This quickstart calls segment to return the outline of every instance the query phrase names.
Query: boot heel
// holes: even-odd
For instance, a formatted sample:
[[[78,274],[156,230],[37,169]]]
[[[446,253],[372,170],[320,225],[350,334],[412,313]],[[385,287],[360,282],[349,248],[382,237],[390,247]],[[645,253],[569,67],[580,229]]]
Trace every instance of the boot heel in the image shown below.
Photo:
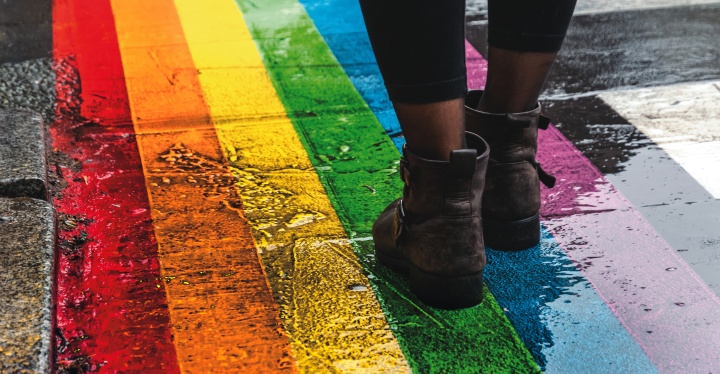
[[[514,221],[495,221],[483,218],[483,230],[485,245],[493,249],[503,251],[517,251],[527,249],[533,247],[539,243],[540,239],[540,224],[539,213],[525,219]]]
[[[388,268],[398,273],[405,275],[408,271],[409,264],[407,260],[402,258],[398,258],[384,254],[380,249],[379,251],[376,246],[375,252],[375,256],[379,263]]]
[[[469,307],[480,304],[483,298],[483,272],[457,277],[444,277],[429,273],[411,265],[409,269],[409,278],[411,289],[421,301],[430,306],[442,309],[457,309]]]

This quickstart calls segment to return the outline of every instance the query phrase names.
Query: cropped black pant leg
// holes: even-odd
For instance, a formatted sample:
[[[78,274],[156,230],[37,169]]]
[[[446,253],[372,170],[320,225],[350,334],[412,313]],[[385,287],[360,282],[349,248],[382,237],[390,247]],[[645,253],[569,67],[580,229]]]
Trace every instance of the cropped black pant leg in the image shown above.
[[[467,91],[466,81],[464,23],[465,0],[359,0],[371,43],[391,101],[406,103],[432,103],[464,97]],[[488,42],[491,47],[524,52],[558,52],[562,44],[577,0],[488,0]]]

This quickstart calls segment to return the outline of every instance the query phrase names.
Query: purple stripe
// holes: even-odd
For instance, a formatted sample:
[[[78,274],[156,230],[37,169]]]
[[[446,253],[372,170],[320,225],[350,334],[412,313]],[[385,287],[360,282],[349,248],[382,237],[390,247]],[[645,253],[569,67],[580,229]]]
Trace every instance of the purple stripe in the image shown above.
[[[660,372],[711,372],[720,366],[720,300],[633,207],[605,178],[557,129],[552,126],[547,130],[540,133],[538,159],[546,170],[557,177],[558,183],[554,189],[543,189],[543,222],[617,317],[646,352]],[[468,83],[471,88],[482,87],[487,64],[470,44],[466,43],[468,63]]]

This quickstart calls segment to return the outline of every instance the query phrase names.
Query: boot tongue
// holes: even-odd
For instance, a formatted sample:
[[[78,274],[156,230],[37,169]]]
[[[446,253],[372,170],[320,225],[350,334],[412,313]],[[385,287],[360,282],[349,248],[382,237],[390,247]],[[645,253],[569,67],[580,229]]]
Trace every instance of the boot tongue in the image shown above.
[[[452,151],[450,155],[450,171],[454,176],[464,178],[469,178],[473,176],[476,170],[477,158],[477,149],[462,149],[458,150]]]

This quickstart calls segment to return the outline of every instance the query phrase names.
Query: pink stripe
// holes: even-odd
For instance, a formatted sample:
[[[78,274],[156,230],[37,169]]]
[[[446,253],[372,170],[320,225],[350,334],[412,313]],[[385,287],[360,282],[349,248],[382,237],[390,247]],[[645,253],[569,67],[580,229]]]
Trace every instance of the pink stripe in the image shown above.
[[[720,300],[657,232],[578,150],[552,125],[547,131],[541,131],[539,139],[541,146],[538,157],[544,168],[559,179],[555,189],[543,189],[543,224],[550,230],[569,256],[582,270],[586,278],[648,355],[660,372],[712,372],[720,367]],[[484,85],[487,64],[473,47],[466,42],[469,87],[476,90]]]

